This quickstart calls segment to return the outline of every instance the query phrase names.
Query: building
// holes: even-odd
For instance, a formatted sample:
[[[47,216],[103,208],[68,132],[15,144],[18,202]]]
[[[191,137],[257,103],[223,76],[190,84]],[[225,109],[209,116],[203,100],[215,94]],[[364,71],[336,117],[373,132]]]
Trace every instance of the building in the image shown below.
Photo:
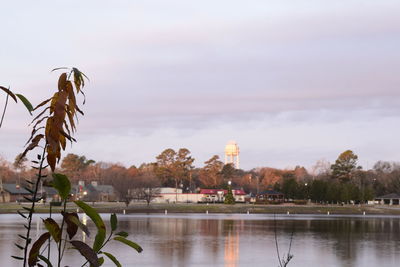
[[[269,203],[267,202],[279,203],[284,202],[284,194],[273,190],[267,190],[260,193],[256,196],[256,202],[261,203]]]
[[[24,197],[24,196],[29,197],[30,197],[31,193],[21,186],[17,184],[13,184],[3,183],[2,186],[2,195],[0,199],[0,202],[15,202],[26,201]]]
[[[115,189],[112,185],[98,185],[97,181],[93,181],[89,184],[85,185],[84,181],[79,181],[78,185],[73,185],[71,192],[73,199],[79,200],[80,199],[85,201],[98,202],[102,202],[117,201],[118,199]]]
[[[400,203],[400,195],[395,193],[391,193],[383,196],[377,197],[375,198],[375,202],[376,202],[383,205],[383,204],[392,205],[399,205]]]
[[[224,202],[225,196],[228,192],[228,190],[222,189],[201,189],[199,194],[203,195],[202,197],[202,201],[200,202],[215,203],[220,203]],[[232,189],[232,193],[234,197],[236,202],[240,202],[244,203],[246,194],[243,190]]]
[[[153,202],[158,203],[223,203],[225,194],[226,195],[229,190],[221,189],[201,189],[199,193],[182,193],[182,189],[168,188],[159,188],[158,196],[154,198]],[[244,203],[246,194],[243,190],[239,190],[233,189],[232,192],[236,202],[240,202]]]
[[[241,168],[240,167],[240,161],[239,157],[240,151],[238,146],[236,142],[234,141],[229,141],[225,147],[225,164],[231,164],[237,169]]]

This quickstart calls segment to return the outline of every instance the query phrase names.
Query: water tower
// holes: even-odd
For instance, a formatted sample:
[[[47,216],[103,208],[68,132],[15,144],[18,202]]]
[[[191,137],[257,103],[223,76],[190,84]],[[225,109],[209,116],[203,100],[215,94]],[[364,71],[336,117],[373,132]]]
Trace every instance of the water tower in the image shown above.
[[[239,169],[239,148],[236,142],[234,141],[229,141],[225,147],[225,164],[232,164],[235,168]]]

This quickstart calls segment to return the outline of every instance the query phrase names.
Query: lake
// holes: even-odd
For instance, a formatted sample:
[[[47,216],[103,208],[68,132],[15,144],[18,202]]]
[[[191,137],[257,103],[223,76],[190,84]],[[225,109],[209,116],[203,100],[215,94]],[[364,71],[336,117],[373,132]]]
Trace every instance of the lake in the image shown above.
[[[104,251],[112,252],[124,266],[222,266],[226,267],[243,266],[278,266],[275,241],[275,231],[277,237],[279,250],[283,254],[287,253],[292,233],[293,237],[291,252],[294,257],[288,266],[314,266],[335,267],[342,266],[383,267],[400,266],[400,217],[392,216],[385,216],[281,215],[275,217],[271,215],[239,214],[157,214],[147,215],[143,214],[125,215],[120,214],[119,218],[120,230],[130,232],[130,239],[140,244],[144,250],[140,255],[130,248],[113,241]],[[0,256],[2,260],[1,266],[19,266],[17,261],[13,260],[9,255],[20,253],[13,243],[18,241],[17,234],[24,234],[23,221],[17,214],[2,214],[0,218]],[[83,263],[77,251],[67,249],[64,264],[71,266],[79,266]],[[34,219],[34,229],[32,237],[36,239],[44,230],[39,217],[46,218],[43,214]],[[93,237],[96,229],[84,215],[80,213],[80,217],[87,221]],[[109,214],[101,214],[108,225]],[[89,238],[80,233],[77,238],[81,240]],[[102,266],[114,266],[109,260]]]

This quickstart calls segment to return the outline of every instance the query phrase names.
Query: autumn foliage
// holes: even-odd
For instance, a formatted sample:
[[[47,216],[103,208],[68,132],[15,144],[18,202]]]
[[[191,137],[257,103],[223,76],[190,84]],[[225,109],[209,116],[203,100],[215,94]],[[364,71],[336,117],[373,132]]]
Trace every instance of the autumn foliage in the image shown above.
[[[58,90],[51,98],[44,100],[32,110],[44,109],[32,120],[33,127],[30,139],[28,141],[29,144],[21,156],[21,158],[26,156],[27,152],[37,147],[40,141],[44,140],[47,155],[46,156],[48,164],[54,172],[56,164],[61,158],[61,150],[65,150],[67,139],[71,142],[76,140],[71,136],[76,128],[77,113],[83,114],[78,105],[77,106],[75,91],[84,95],[83,90],[85,83],[84,79],[86,76],[76,68],[72,68],[69,74],[63,73],[59,76],[58,83]]]

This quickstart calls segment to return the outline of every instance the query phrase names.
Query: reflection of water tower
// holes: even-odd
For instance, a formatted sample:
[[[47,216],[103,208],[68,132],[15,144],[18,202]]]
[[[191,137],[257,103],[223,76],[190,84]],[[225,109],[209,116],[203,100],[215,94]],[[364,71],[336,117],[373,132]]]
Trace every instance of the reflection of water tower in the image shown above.
[[[225,164],[232,164],[235,168],[239,169],[239,148],[236,142],[234,141],[229,141],[227,145],[225,147]]]

